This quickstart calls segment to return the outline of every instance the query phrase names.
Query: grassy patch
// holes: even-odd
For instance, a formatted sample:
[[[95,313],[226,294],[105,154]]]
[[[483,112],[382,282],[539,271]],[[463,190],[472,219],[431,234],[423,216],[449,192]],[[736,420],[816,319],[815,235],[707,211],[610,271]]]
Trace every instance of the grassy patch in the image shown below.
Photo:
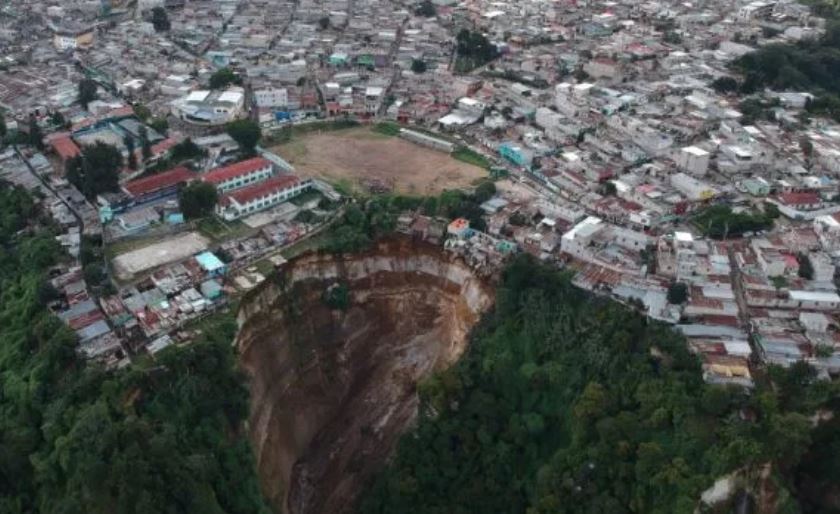
[[[317,249],[325,243],[328,237],[329,229],[290,246],[282,250],[280,253],[285,259],[291,259],[308,251]]]
[[[349,179],[344,178],[334,181],[330,182],[336,191],[343,196],[349,197],[354,195],[355,188],[353,184]]]
[[[259,273],[266,277],[274,271],[274,265],[266,258],[255,262],[252,266],[256,268]]]
[[[302,206],[314,200],[319,200],[323,198],[323,196],[320,192],[316,190],[311,189],[295,197],[290,200],[293,204],[298,206]]]
[[[742,212],[735,213],[728,205],[714,205],[699,212],[693,218],[694,225],[705,235],[717,239],[725,239],[729,237],[739,237],[746,233],[770,229],[773,225],[773,214]]]
[[[350,119],[342,119],[340,120],[334,120],[313,122],[294,125],[288,125],[273,132],[264,137],[262,143],[264,146],[268,146],[290,142],[297,137],[314,132],[343,130],[361,126],[358,121]]]
[[[399,135],[401,128],[397,123],[391,122],[381,122],[374,125],[372,130],[377,133],[389,136],[395,136]]]
[[[452,152],[451,156],[457,160],[485,169],[489,170],[491,166],[491,161],[484,156],[464,146],[459,146]]]
[[[105,245],[105,254],[109,260],[119,255],[133,251],[150,245],[158,242],[170,236],[170,234],[165,234],[146,237],[130,238],[124,238]]]
[[[235,315],[238,309],[238,300],[231,300],[228,304],[220,310],[214,313],[198,319],[192,320],[184,324],[181,330],[188,331],[195,331],[197,336],[208,334],[216,333],[222,330],[225,324],[235,323]]]
[[[246,235],[253,230],[241,221],[237,220],[230,222],[224,221],[214,216],[202,219],[198,223],[198,230],[204,235],[216,242],[235,238]]]
[[[775,277],[770,277],[770,281],[776,289],[781,289],[787,287],[788,283],[787,279],[783,276],[773,276]]]

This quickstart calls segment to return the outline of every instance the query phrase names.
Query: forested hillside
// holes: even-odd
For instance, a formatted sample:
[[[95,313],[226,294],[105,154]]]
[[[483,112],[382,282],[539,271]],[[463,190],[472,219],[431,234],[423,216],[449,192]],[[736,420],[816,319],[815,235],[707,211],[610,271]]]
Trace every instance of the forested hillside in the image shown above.
[[[415,431],[403,437],[395,460],[376,480],[360,506],[362,514],[457,514],[497,512],[509,514],[616,513],[693,513],[701,493],[720,476],[737,469],[772,461],[772,472],[763,485],[774,492],[773,503],[778,512],[808,512],[825,512],[825,489],[840,482],[840,464],[824,450],[839,448],[836,420],[813,434],[809,417],[820,405],[838,406],[836,385],[816,381],[809,366],[795,366],[791,371],[769,370],[775,384],[762,383],[754,393],[703,384],[698,361],[689,353],[683,340],[668,328],[648,321],[616,303],[594,298],[573,288],[567,277],[521,256],[508,268],[498,293],[496,310],[474,334],[469,353],[459,364],[423,385],[421,418]],[[803,478],[810,489],[804,495]],[[817,481],[804,478],[811,472]]]
[[[421,415],[416,430],[403,438],[397,455],[362,498],[362,514],[422,514],[692,513],[700,493],[718,477],[732,471],[772,463],[770,477],[761,484],[777,512],[831,512],[829,492],[837,497],[840,478],[840,416],[813,429],[811,417],[820,407],[838,411],[838,385],[816,380],[812,369],[800,364],[787,371],[771,368],[752,393],[703,384],[698,363],[675,333],[612,302],[590,296],[572,287],[567,276],[520,256],[507,268],[498,290],[496,307],[474,331],[470,350],[459,364],[421,385]],[[191,346],[162,352],[155,362],[111,373],[77,359],[73,335],[44,306],[55,294],[44,279],[49,268],[64,257],[29,194],[0,183],[0,513],[242,513],[268,513],[258,489],[251,450],[240,429],[247,411],[247,392],[236,369],[230,345],[236,325],[226,317]]]
[[[76,358],[74,335],[44,307],[55,294],[45,280],[46,273],[63,255],[28,193],[4,183],[0,186],[0,513],[51,513],[74,514],[117,513],[267,513],[259,492],[249,445],[238,431],[247,411],[247,392],[235,370],[231,346],[235,324],[231,318],[223,319],[208,336],[189,347],[162,352],[156,364],[110,373]]]
[[[815,39],[808,39],[794,43],[781,43],[768,45],[744,56],[735,61],[734,66],[745,75],[743,81],[738,87],[743,94],[751,94],[766,88],[777,90],[809,91],[816,96],[805,106],[808,113],[828,115],[840,120],[840,19],[834,19],[828,23],[825,33],[822,37]],[[836,11],[829,11],[833,16],[837,16]]]

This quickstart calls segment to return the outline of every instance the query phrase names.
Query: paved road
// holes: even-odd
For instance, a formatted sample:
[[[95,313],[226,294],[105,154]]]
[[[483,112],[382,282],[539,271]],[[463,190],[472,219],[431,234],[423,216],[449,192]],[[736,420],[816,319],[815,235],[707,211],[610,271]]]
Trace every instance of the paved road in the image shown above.
[[[68,207],[69,210],[76,219],[79,226],[80,235],[84,233],[84,221],[82,216],[77,211],[74,206],[61,195],[45,180],[41,177],[31,165],[28,160],[19,149],[17,145],[12,146],[16,154],[25,164],[30,173],[48,190],[59,200]]]

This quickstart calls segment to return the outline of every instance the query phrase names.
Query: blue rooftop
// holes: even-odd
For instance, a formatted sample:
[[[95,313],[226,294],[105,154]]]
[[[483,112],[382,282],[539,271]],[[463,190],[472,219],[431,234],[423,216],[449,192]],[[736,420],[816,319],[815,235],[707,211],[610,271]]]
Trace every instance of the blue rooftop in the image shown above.
[[[195,256],[196,260],[203,269],[208,272],[213,272],[224,268],[225,265],[216,255],[209,251],[205,251]]]

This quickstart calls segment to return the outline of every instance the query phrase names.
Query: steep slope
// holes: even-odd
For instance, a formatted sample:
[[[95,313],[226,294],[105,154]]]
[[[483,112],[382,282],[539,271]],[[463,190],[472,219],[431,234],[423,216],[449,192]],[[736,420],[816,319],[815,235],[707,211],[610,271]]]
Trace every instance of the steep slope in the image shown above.
[[[344,512],[350,509],[363,481],[380,467],[417,413],[416,383],[431,372],[451,365],[464,351],[469,330],[494,300],[491,285],[474,276],[467,265],[436,247],[397,237],[380,243],[368,252],[350,255],[308,254],[290,262],[281,274],[247,297],[240,308],[238,346],[242,364],[251,378],[251,405],[250,430],[264,491],[278,510],[295,514]],[[325,299],[332,292],[347,290],[349,302],[340,308]]]

